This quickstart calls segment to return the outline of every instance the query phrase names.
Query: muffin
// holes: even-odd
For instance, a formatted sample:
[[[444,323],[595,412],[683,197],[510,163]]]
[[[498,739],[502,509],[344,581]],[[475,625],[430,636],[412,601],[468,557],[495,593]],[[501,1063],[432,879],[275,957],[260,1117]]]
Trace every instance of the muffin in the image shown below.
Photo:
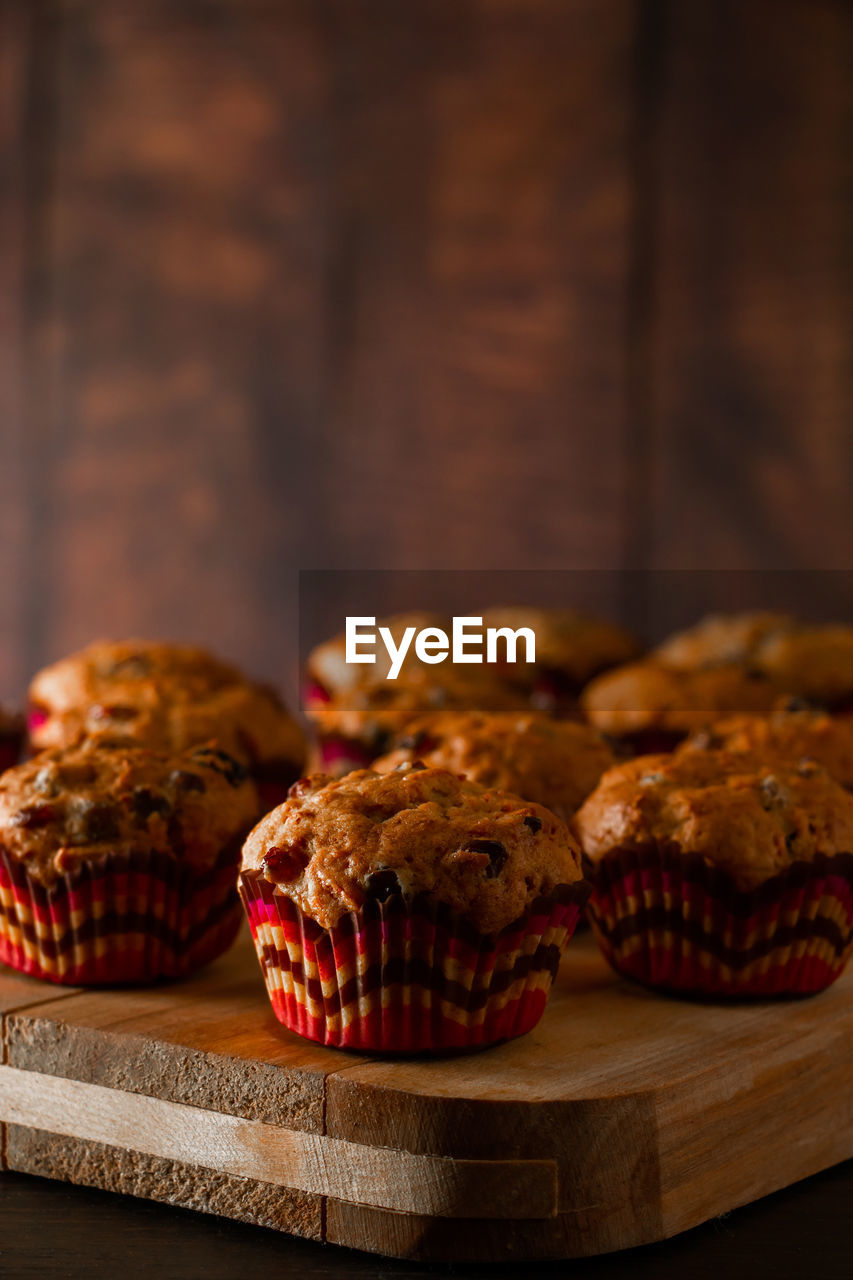
[[[853,721],[848,717],[835,717],[822,709],[798,699],[781,699],[768,716],[737,716],[716,722],[707,729],[691,736],[678,750],[722,750],[741,753],[752,753],[766,760],[781,759],[795,765],[807,761],[813,761],[821,765],[839,782],[848,789],[853,789]]]
[[[573,827],[581,843],[592,888],[588,913],[604,954],[616,970],[651,986],[687,993],[725,997],[816,993],[841,974],[853,943],[853,796],[816,763],[791,764],[751,754],[709,750],[643,757],[610,769],[575,816]]]
[[[320,770],[340,776],[352,770],[368,766],[374,759],[388,751],[394,741],[414,719],[437,709],[472,709],[490,711],[523,711],[530,706],[525,695],[502,681],[483,666],[461,668],[445,664],[426,668],[419,667],[402,672],[398,678],[372,687],[364,687],[314,706],[312,713],[316,742],[313,764]]]
[[[346,663],[345,633],[341,633],[312,649],[306,662],[303,704],[306,715],[313,720],[316,709],[333,700],[342,701],[354,697],[357,701],[368,695],[368,691],[385,685],[391,664],[386,647],[380,643],[375,646],[375,663]],[[411,611],[377,619],[375,631],[384,626],[390,630],[395,645],[399,645],[407,628],[414,627],[416,633],[426,628],[435,627],[449,633],[451,628],[451,618],[442,614],[423,611]],[[408,673],[422,666],[411,644],[403,661],[401,674]]]
[[[579,871],[579,851],[566,826],[546,809],[506,792],[487,790],[446,770],[413,765],[383,776],[367,769],[337,780],[321,774],[294,783],[289,800],[262,820],[244,844],[240,887],[273,1009],[282,1023],[307,1038],[337,1047],[397,1052],[434,1052],[478,1047],[527,1032],[540,1020],[562,951],[571,935],[588,890]]]
[[[789,615],[763,611],[730,614],[720,613],[708,615],[689,628],[671,635],[652,651],[652,656],[665,665],[691,669],[728,663],[746,663],[750,661],[765,637],[791,626],[794,621]]]
[[[628,662],[640,653],[640,645],[629,633],[612,623],[569,609],[545,609],[521,606],[488,609],[483,616],[483,628],[530,628],[536,635],[536,659],[534,663],[504,664],[506,678],[526,691],[534,707],[556,716],[573,716],[578,714],[577,698],[581,689],[592,677],[609,668]],[[519,656],[524,654],[523,644],[519,649]]]
[[[301,773],[306,758],[303,733],[272,688],[248,680],[237,669],[192,646],[133,640],[117,642],[101,641],[40,671],[30,686],[29,736],[34,750],[70,745],[84,737],[104,735],[168,751],[179,751],[215,739],[219,746],[247,766],[260,793],[260,813],[280,802],[292,781]]]
[[[853,707],[853,627],[837,624],[815,624],[799,621],[787,615],[760,612],[734,615],[712,615],[685,631],[672,636],[654,651],[654,658],[667,665],[694,669],[729,662],[740,662],[754,673],[771,679],[784,694],[803,697],[821,704],[834,711],[849,710]]]
[[[0,776],[0,960],[32,976],[78,985],[142,982],[185,974],[215,958],[231,944],[242,918],[235,886],[242,840],[257,815],[257,795],[244,765],[217,748],[204,745],[179,753],[89,742],[48,751]]]
[[[13,766],[19,760],[24,733],[24,724],[22,718],[6,712],[0,707],[0,772]]]
[[[374,761],[373,769],[386,774],[401,765],[420,761],[430,767],[448,769],[484,786],[509,791],[546,807],[566,822],[598,783],[602,774],[617,762],[612,749],[600,733],[587,725],[573,721],[557,721],[535,712],[465,712],[445,711],[418,718],[395,740],[390,753]]]
[[[628,749],[638,754],[672,750],[689,734],[697,731],[723,716],[740,713],[767,714],[783,690],[771,676],[734,662],[693,669],[667,666],[654,659],[647,659],[609,671],[591,682],[581,696],[582,708],[589,722]]]

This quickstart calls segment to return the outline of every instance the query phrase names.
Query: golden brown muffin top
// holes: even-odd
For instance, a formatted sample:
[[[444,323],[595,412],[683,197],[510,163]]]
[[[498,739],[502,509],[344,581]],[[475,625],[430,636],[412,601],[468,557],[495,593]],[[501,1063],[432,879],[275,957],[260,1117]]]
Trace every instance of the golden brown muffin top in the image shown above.
[[[184,753],[165,753],[134,746],[102,746],[88,741],[78,746],[48,751],[0,775],[0,845],[32,875],[46,885],[83,864],[114,854],[135,856],[155,852],[202,870],[213,864],[228,843],[244,835],[258,814],[257,792],[242,764],[214,746],[200,746]]]
[[[547,609],[524,606],[507,606],[488,609],[483,615],[483,627],[518,629],[524,627],[532,629],[536,637],[536,658],[534,669],[559,673],[579,687],[601,670],[632,660],[641,650],[638,641],[618,625],[569,609]],[[506,668],[510,678],[523,677],[527,664],[519,662]],[[519,646],[519,656],[524,654],[523,644]]]
[[[293,785],[289,799],[261,820],[243,846],[243,870],[259,870],[322,927],[333,927],[346,912],[358,911],[369,897],[382,899],[398,891],[409,899],[423,892],[461,914],[482,933],[495,933],[521,916],[537,896],[580,879],[579,850],[567,827],[548,810],[507,792],[487,790],[446,770],[407,766],[386,776],[364,769],[336,781],[320,773]]]
[[[694,668],[728,662],[740,662],[753,671],[774,680],[782,692],[832,704],[853,696],[853,627],[837,624],[815,624],[799,621],[787,615],[758,612],[732,615],[711,615],[689,629],[671,637],[654,651],[653,658],[667,665]]]
[[[788,615],[764,611],[756,611],[733,614],[717,613],[708,615],[692,626],[669,636],[652,651],[653,658],[666,665],[693,669],[721,663],[749,663],[765,637],[793,624],[793,619]]]
[[[424,669],[403,670],[398,678],[370,688],[361,688],[312,708],[312,718],[320,735],[337,735],[375,745],[377,753],[386,750],[393,736],[401,732],[416,717],[440,709],[467,709],[506,711],[530,709],[525,696],[492,674],[489,668],[481,666],[461,668],[444,664]]]
[[[176,751],[215,739],[223,749],[252,767],[281,762],[301,767],[306,755],[303,734],[272,688],[247,680],[237,669],[194,646],[132,640],[99,642],[40,671],[28,691],[32,707],[47,714],[44,724],[35,724],[30,734],[36,749],[68,745],[86,736],[115,735],[155,748]]]
[[[340,633],[313,649],[306,662],[306,671],[309,678],[334,697],[346,699],[377,686],[384,687],[391,664],[386,646],[378,641],[371,651],[376,657],[376,663],[347,664],[345,634]],[[409,611],[377,619],[373,631],[378,635],[380,626],[389,628],[395,644],[399,644],[407,628],[414,627],[416,633],[426,628],[438,628],[449,634],[451,629],[451,618],[442,614],[424,611]],[[413,642],[407,651],[398,679],[422,667]]]
[[[594,864],[616,849],[674,848],[684,855],[696,855],[730,875],[739,889],[751,890],[797,862],[853,851],[853,796],[817,764],[789,765],[777,760],[765,762],[754,755],[709,750],[641,757],[611,769],[577,813],[572,825],[586,855]]]
[[[696,669],[669,667],[650,658],[605,673],[590,683],[581,696],[581,704],[589,721],[602,731],[621,738],[653,729],[685,735],[703,727],[724,715],[738,713],[767,713],[783,690],[771,677],[734,663]]]
[[[853,787],[853,719],[830,716],[827,712],[795,699],[785,699],[777,703],[769,716],[736,716],[713,723],[710,727],[693,735],[678,750],[693,751],[722,750],[739,753],[752,753],[764,759],[780,759],[794,765],[804,761],[816,761],[844,786]]]
[[[559,817],[567,821],[595,786],[602,774],[616,762],[612,749],[598,731],[587,725],[570,721],[556,721],[534,712],[495,713],[446,711],[424,716],[410,724],[389,753],[374,762],[373,768],[380,773],[389,773],[402,764],[417,762],[463,775],[483,786],[510,791],[551,809]]]

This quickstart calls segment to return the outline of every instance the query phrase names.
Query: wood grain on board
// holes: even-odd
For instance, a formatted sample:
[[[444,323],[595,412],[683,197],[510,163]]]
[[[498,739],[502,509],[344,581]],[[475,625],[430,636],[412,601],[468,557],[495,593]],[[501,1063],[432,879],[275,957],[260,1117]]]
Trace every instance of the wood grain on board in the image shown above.
[[[664,998],[615,978],[588,937],[573,940],[543,1021],[529,1036],[478,1054],[440,1059],[395,1060],[340,1053],[301,1040],[273,1022],[248,940],[196,978],[143,991],[81,992],[6,1015],[6,1061],[0,1085],[9,1167],[132,1192],[270,1225],[272,1184],[284,1189],[276,1226],[377,1252],[423,1258],[573,1257],[617,1249],[669,1236],[853,1155],[853,972],[811,1001],[700,1005]]]

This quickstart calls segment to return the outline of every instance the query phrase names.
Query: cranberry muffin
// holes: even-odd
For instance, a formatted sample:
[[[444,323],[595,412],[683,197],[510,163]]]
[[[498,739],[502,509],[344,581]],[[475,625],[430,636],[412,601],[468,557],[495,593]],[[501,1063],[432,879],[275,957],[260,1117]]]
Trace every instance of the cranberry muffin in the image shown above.
[[[535,712],[446,712],[438,712],[415,720],[395,742],[390,753],[374,761],[373,769],[388,774],[402,764],[420,761],[430,767],[443,768],[461,774],[483,786],[509,791],[545,806],[566,822],[596,785],[603,773],[617,762],[613,750],[601,734],[590,726],[574,721],[557,721]]]
[[[0,772],[14,765],[19,760],[24,734],[24,723],[22,718],[6,712],[0,706]]]
[[[340,776],[354,769],[365,767],[387,751],[412,720],[437,709],[472,709],[494,711],[522,711],[530,707],[526,696],[500,679],[484,666],[462,668],[444,664],[427,668],[419,666],[402,672],[396,680],[352,690],[349,694],[315,704],[312,712],[316,741],[313,763],[323,771]]]
[[[346,1048],[414,1052],[477,1047],[529,1031],[541,1016],[561,954],[575,926],[587,890],[579,869],[579,851],[567,827],[548,810],[506,792],[487,790],[446,770],[407,765],[388,775],[362,770],[337,780],[321,774],[296,782],[286,803],[265,817],[249,836],[243,848],[241,891],[273,1008],[280,1022],[310,1039]]]
[[[808,699],[835,711],[849,711],[853,705],[853,627],[837,624],[816,624],[799,621],[787,615],[759,612],[745,614],[708,616],[690,629],[672,636],[654,651],[654,658],[666,665],[694,669],[732,662],[740,662],[753,673],[771,679],[783,693]]]
[[[546,609],[521,606],[488,609],[483,616],[483,628],[532,629],[536,637],[536,661],[531,664],[520,662],[505,665],[506,678],[526,690],[534,707],[556,716],[576,716],[578,693],[593,676],[607,669],[630,661],[641,652],[639,642],[619,626],[570,609]],[[518,647],[519,658],[525,653],[523,644]]]
[[[243,764],[214,746],[200,746],[183,753],[167,753],[135,746],[87,741],[75,746],[50,750],[0,776],[0,960],[24,972],[54,981],[81,985],[141,982],[188,973],[227,949],[239,928],[241,913],[235,887],[242,840],[257,815],[256,791]]]
[[[678,750],[683,751],[721,750],[752,754],[765,760],[780,759],[794,765],[810,761],[820,764],[839,782],[848,789],[853,789],[853,719],[833,716],[824,710],[802,700],[785,698],[779,701],[768,716],[735,716],[715,723],[709,728],[691,736]]]
[[[368,691],[385,685],[390,667],[390,659],[385,646],[379,643],[375,648],[376,663],[347,664],[345,633],[340,633],[313,649],[306,662],[303,703],[306,714],[313,719],[316,708],[332,700],[345,700],[354,696],[358,699]],[[416,634],[426,628],[438,628],[449,634],[452,623],[451,618],[442,614],[424,611],[411,611],[377,619],[375,630],[384,627],[390,629],[395,645],[399,645],[407,629],[413,626]],[[416,655],[414,644],[410,645],[401,669],[401,675],[418,669],[421,665]]]
[[[30,687],[30,739],[34,750],[68,745],[85,737],[105,735],[168,751],[179,751],[212,740],[248,767],[259,790],[261,812],[279,802],[305,765],[304,735],[273,689],[245,678],[237,669],[195,646],[131,640],[99,642],[38,672]]]
[[[765,637],[791,626],[794,620],[788,615],[765,611],[755,611],[733,614],[717,613],[706,616],[692,626],[669,636],[652,651],[652,656],[664,665],[692,669],[721,664],[750,662]]]
[[[696,732],[723,716],[742,713],[767,714],[783,690],[771,676],[736,663],[727,663],[699,668],[683,668],[665,665],[654,659],[647,659],[606,672],[588,685],[581,697],[583,711],[591,724],[635,753],[671,750],[692,732]]]
[[[807,994],[823,989],[841,974],[853,943],[853,796],[814,761],[795,764],[747,753],[696,750],[639,758],[611,769],[575,816],[574,825],[593,887],[588,912],[605,956],[618,971],[650,985],[695,994],[725,996]]]

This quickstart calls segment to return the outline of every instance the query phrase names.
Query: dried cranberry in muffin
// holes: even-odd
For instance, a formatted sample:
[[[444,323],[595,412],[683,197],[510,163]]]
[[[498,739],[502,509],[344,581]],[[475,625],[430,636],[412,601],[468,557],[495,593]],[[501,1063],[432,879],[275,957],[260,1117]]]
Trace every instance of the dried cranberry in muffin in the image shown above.
[[[218,955],[231,943],[241,920],[235,885],[241,840],[257,814],[257,794],[243,764],[203,746],[181,754],[88,741],[78,746],[45,752],[0,776],[0,880],[4,890],[0,915],[0,960],[35,976],[78,984],[146,981],[188,972]]]
[[[213,740],[230,755],[248,766],[269,807],[282,799],[290,782],[301,772],[306,754],[303,734],[272,688],[248,680],[236,669],[196,647],[136,640],[117,642],[101,641],[39,672],[30,687],[30,737],[35,749],[68,745],[85,737],[105,735],[168,751],[178,751]]]
[[[601,734],[591,726],[574,721],[557,721],[535,712],[464,712],[446,711],[417,719],[397,738],[390,753],[374,761],[374,769],[386,774],[402,763],[420,761],[431,767],[446,768],[484,786],[510,791],[545,806],[564,820],[568,820],[608,768],[617,762],[613,750]]]
[[[299,782],[289,800],[261,821],[244,844],[241,890],[273,1007],[281,1022],[309,1038],[345,1047],[407,1052],[472,1047],[528,1031],[541,1015],[561,952],[575,926],[586,891],[579,869],[579,852],[566,826],[547,809],[505,792],[485,789],[446,770],[406,765],[387,775],[361,770],[337,781],[323,774]]]

